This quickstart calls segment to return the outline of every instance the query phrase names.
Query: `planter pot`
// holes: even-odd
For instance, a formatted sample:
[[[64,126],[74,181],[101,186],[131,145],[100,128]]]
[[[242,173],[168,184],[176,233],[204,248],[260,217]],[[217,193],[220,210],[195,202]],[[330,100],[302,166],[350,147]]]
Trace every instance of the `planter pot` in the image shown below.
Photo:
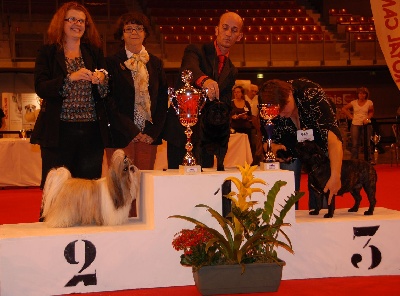
[[[242,265],[228,265],[206,266],[201,268],[197,271],[193,272],[194,281],[197,288],[202,295],[227,294],[252,293],[261,292],[275,292],[278,290],[281,280],[284,261],[283,264],[279,265],[275,263],[261,263],[245,264],[245,271],[242,275]]]

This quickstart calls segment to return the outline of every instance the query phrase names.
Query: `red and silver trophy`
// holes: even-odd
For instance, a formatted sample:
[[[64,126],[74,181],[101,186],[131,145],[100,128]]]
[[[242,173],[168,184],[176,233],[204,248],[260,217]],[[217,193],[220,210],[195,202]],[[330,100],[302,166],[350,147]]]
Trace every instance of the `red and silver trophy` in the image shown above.
[[[182,88],[175,91],[171,88],[168,89],[169,99],[179,118],[180,123],[186,128],[185,133],[187,138],[187,142],[185,146],[186,152],[182,164],[179,168],[180,172],[186,174],[193,174],[201,172],[201,167],[197,164],[192,152],[193,148],[193,144],[191,142],[192,131],[191,127],[195,125],[198,121],[198,117],[201,113],[201,109],[203,108],[206,101],[205,93],[189,85],[193,78],[192,72],[189,70],[184,70],[181,76],[182,80],[185,84]]]
[[[280,168],[279,164],[276,160],[271,148],[274,125],[272,122],[272,119],[279,115],[279,109],[280,111],[279,105],[275,104],[266,103],[258,105],[260,116],[264,121],[262,125],[265,129],[267,135],[266,140],[267,148],[265,152],[264,159],[260,164],[261,169],[264,170],[278,169]]]

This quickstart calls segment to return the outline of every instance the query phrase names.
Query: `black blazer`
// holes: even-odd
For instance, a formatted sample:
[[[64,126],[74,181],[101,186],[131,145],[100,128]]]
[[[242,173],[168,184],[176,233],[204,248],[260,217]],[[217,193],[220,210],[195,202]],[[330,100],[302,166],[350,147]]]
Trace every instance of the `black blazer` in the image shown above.
[[[218,59],[214,43],[214,42],[201,45],[190,44],[186,47],[182,61],[180,71],[181,74],[183,70],[191,70],[193,74],[193,80],[191,84],[195,86],[196,80],[202,76],[208,76],[218,82],[220,93],[220,100],[227,103],[230,107],[232,98],[232,89],[235,83],[237,74],[237,70],[229,58],[226,61],[220,75],[218,75]],[[180,124],[174,109],[171,106],[168,110],[166,123],[163,138],[176,146],[184,146],[186,142],[186,136],[184,133],[185,128]],[[192,140],[195,141],[199,140],[199,128],[200,124],[196,124],[192,129],[193,131]],[[179,75],[176,85],[176,89],[180,88],[184,85]]]
[[[63,50],[58,49],[56,45],[44,45],[40,50],[36,60],[34,74],[35,91],[38,96],[43,99],[41,108],[31,136],[30,142],[34,144],[39,144],[44,147],[57,147],[59,142],[59,136],[60,117],[63,99],[60,93],[64,84],[64,80],[68,74],[65,61],[65,56]],[[102,50],[82,42],[80,47],[85,67],[91,71],[95,71],[95,69],[106,69],[106,64]],[[103,117],[105,113],[102,103],[96,102],[96,113],[103,139],[103,143],[106,144],[108,140],[107,135],[107,119]]]
[[[129,143],[140,131],[134,123],[135,91],[133,78],[131,72],[124,64],[127,59],[126,51],[123,49],[111,57],[107,57],[106,60],[110,77],[110,94],[117,108],[113,112],[112,117],[119,117],[114,123],[114,126],[120,133],[114,135],[115,147],[126,147]],[[149,76],[149,92],[151,103],[151,108],[152,122],[146,121],[143,133],[148,135],[154,139],[153,144],[161,144],[161,136],[166,117],[168,105],[168,88],[166,75],[161,60],[155,56],[149,53],[149,60],[146,65]],[[120,114],[115,114],[116,111]]]

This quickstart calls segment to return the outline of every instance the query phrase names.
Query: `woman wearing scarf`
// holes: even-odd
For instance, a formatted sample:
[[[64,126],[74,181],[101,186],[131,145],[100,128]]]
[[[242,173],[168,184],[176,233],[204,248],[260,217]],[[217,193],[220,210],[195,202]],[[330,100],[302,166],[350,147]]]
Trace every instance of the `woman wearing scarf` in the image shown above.
[[[114,127],[119,131],[119,135],[114,135],[114,148],[123,148],[127,156],[131,158],[136,166],[140,169],[145,170],[153,169],[158,144],[162,144],[160,135],[165,121],[168,106],[167,81],[162,62],[159,58],[147,52],[143,44],[150,32],[149,19],[140,12],[124,13],[118,20],[115,38],[121,41],[123,48],[112,57],[107,58],[107,62],[110,79],[110,85],[111,97],[116,106],[119,120]],[[110,159],[114,149],[106,148],[107,158]]]

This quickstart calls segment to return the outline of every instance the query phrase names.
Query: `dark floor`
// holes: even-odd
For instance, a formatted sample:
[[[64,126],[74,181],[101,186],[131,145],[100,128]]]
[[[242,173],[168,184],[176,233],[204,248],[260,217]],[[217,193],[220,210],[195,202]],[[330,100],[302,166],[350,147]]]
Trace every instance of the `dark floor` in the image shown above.
[[[373,155],[378,158],[375,160],[376,164],[390,164],[394,166],[399,166],[400,164],[400,148],[399,146],[396,150],[396,146],[389,143],[383,143],[378,147],[380,148],[378,154]],[[344,149],[344,159],[350,159],[350,149],[348,148],[349,149]],[[358,155],[360,159],[364,159],[364,155],[362,152]]]

